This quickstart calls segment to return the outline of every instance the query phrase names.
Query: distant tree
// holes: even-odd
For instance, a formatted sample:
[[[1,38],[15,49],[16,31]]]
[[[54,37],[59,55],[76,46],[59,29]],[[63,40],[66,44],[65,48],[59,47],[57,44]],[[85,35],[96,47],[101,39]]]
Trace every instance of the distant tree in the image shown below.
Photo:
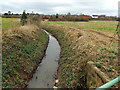
[[[4,13],[4,15],[8,15],[8,13]]]
[[[27,13],[27,15],[30,15],[30,13]]]
[[[119,16],[116,20],[120,22],[120,18]]]
[[[8,14],[11,15],[11,11],[8,11]]]
[[[69,11],[65,17],[65,20],[68,21],[74,21],[73,18],[73,17]]]
[[[58,14],[56,14],[56,18],[58,18]]]
[[[71,15],[71,13],[69,11],[67,15]]]
[[[21,14],[21,21],[22,27],[26,22],[27,24],[27,14],[26,14],[24,9],[22,16]]]
[[[19,15],[17,12],[15,15]]]

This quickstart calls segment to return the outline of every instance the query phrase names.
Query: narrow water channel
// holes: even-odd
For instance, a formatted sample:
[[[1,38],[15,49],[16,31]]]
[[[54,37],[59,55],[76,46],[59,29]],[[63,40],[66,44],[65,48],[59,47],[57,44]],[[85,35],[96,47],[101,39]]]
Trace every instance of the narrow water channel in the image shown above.
[[[54,85],[55,76],[57,73],[58,66],[58,62],[60,55],[60,46],[58,42],[51,34],[46,31],[45,31],[49,36],[49,41],[48,46],[46,50],[45,55],[42,61],[37,69],[35,75],[34,73],[33,77],[28,84],[27,88],[52,88]]]

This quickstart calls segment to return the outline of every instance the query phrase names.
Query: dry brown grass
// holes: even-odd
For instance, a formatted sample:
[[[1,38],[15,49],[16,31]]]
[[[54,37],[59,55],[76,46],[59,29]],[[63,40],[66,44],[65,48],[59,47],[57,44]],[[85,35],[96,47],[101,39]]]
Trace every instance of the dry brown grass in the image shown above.
[[[11,36],[15,31],[15,33],[19,32],[20,34],[20,32],[30,37],[32,37],[33,33],[33,32],[37,32],[35,31],[39,29],[38,27],[34,25],[28,25],[30,24],[24,26],[20,26],[16,27],[18,26],[15,27],[15,26],[11,29],[4,31],[3,30],[3,35]]]
[[[65,30],[67,36],[68,36],[74,40],[72,42],[79,44],[89,44],[93,46],[97,46],[96,45],[101,47],[112,48],[117,48],[117,44],[119,39],[118,40],[118,35],[114,33],[106,32],[101,32],[90,30],[83,30],[75,28],[67,27],[60,25],[55,25],[57,27]],[[115,47],[111,47],[109,46],[111,42],[114,43],[116,43],[116,46]],[[53,27],[54,25],[55,24],[51,24]]]

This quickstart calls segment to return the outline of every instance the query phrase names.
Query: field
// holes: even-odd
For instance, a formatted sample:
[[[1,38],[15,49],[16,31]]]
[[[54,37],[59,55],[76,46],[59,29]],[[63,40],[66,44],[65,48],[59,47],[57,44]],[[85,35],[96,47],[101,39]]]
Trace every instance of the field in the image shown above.
[[[51,22],[46,22],[49,23],[59,25],[71,27],[84,30],[93,30],[107,32],[111,32],[115,33],[116,27],[116,25],[119,23],[116,21],[96,21],[82,22],[56,22],[58,21],[54,22],[50,21]]]
[[[117,65],[118,61],[117,57],[118,47],[118,38],[116,33],[115,35],[117,23],[116,21],[110,21],[112,22],[106,21],[91,21],[89,22],[43,22],[43,28],[47,30],[55,35],[59,41],[61,46],[61,55],[58,73],[58,81],[59,79],[58,87],[66,87],[68,88],[73,87],[71,88],[78,87],[85,87],[85,66],[87,61],[93,61],[98,68],[105,73],[112,79],[118,76],[117,69],[118,71]]]
[[[15,25],[19,25],[20,23],[20,19],[16,18],[2,18],[2,30],[7,30],[15,26]]]

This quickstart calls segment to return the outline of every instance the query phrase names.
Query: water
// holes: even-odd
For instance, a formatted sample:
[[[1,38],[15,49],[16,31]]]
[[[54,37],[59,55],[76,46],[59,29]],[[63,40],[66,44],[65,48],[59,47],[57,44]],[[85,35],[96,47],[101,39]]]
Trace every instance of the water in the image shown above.
[[[60,55],[60,46],[58,42],[52,35],[45,31],[49,36],[49,40],[48,47],[47,47],[45,55],[42,61],[37,69],[36,73],[33,75],[33,77],[28,84],[27,88],[52,88],[54,85],[55,76],[57,73],[58,66],[58,62]]]

